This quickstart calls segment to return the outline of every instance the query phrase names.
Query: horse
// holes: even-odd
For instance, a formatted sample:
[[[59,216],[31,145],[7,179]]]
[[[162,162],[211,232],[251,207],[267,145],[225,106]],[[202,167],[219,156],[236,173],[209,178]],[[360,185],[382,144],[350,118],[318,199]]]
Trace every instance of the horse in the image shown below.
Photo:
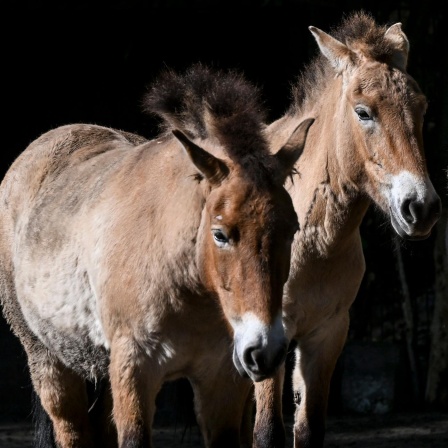
[[[152,446],[151,435],[156,396],[164,382],[186,376],[194,389],[196,414],[207,447],[239,447],[242,412],[252,384],[272,376],[284,361],[288,343],[282,323],[282,292],[289,273],[292,240],[300,225],[291,198],[284,186],[300,156],[312,119],[307,119],[294,128],[286,144],[273,155],[265,135],[266,119],[259,89],[238,72],[219,70],[197,63],[182,74],[167,68],[147,91],[142,106],[161,120],[159,134],[149,140],[133,133],[94,124],[78,123],[63,125],[42,134],[17,157],[0,184],[0,291],[3,313],[26,353],[32,384],[42,406],[51,421],[56,444],[61,448],[120,447]],[[104,379],[110,383],[110,399],[101,404],[103,415],[111,408],[111,421],[116,433],[94,426],[90,417],[87,383],[98,383]]]
[[[425,159],[422,131],[427,101],[418,84],[407,71],[409,42],[400,22],[389,26],[378,24],[370,13],[360,10],[351,13],[329,34],[313,26],[308,27],[320,50],[291,84],[291,102],[284,114],[269,125],[267,132],[274,151],[286,141],[290,132],[301,120],[314,116],[315,121],[309,132],[302,155],[296,165],[297,174],[287,186],[297,212],[301,229],[293,243],[290,275],[284,289],[283,316],[287,338],[297,345],[292,353],[292,390],[295,410],[293,432],[295,448],[321,448],[324,441],[330,382],[338,359],[346,341],[349,327],[349,310],[358,292],[365,270],[365,262],[360,235],[360,225],[370,205],[388,219],[397,235],[403,239],[420,240],[428,237],[441,212],[441,201],[430,180]],[[285,370],[284,366],[274,377],[255,384],[256,411],[253,448],[281,447],[285,446],[285,430],[282,413],[282,395]]]

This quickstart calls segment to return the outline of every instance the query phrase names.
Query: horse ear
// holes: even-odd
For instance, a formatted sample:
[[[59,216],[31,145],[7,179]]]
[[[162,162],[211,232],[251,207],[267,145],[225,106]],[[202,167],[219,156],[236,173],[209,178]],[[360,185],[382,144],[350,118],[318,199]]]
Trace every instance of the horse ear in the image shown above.
[[[385,38],[389,41],[394,49],[394,53],[392,57],[392,61],[400,70],[405,71],[407,66],[408,57],[410,45],[406,35],[402,30],[402,24],[398,22],[388,28],[385,34]]]
[[[214,156],[197,145],[193,142],[182,132],[176,129],[171,131],[182,145],[192,162],[203,176],[214,186],[218,186],[229,174],[229,168],[222,160]]]
[[[341,72],[350,61],[350,49],[343,43],[321,30],[313,26],[309,26],[309,29],[313,35],[317,43],[322,54],[327,58],[338,73]]]
[[[275,155],[283,169],[283,182],[292,171],[296,162],[302,154],[309,128],[315,120],[314,118],[309,118],[302,121],[294,130],[288,140],[283,146]]]

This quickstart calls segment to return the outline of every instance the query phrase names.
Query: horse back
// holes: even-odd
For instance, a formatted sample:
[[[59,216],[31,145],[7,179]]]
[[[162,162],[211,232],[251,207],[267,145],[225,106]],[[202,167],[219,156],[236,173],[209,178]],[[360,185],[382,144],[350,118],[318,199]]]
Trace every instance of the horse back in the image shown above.
[[[56,128],[45,133],[30,144],[19,156],[5,175],[0,192],[0,199],[2,206],[7,207],[12,201],[11,197],[23,198],[27,196],[34,197],[46,180],[70,167],[92,158],[115,148],[119,145],[132,147],[145,142],[144,138],[137,135],[101,126],[85,124],[73,124]]]

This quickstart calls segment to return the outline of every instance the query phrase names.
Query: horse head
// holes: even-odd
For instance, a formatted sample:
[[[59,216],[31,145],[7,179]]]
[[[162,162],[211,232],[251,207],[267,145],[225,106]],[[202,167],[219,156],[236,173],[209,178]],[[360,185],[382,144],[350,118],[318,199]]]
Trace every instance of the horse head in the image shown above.
[[[338,91],[337,108],[332,113],[339,115],[338,148],[354,148],[339,156],[347,158],[340,166],[349,168],[340,174],[348,180],[348,184],[360,186],[390,218],[393,228],[401,237],[409,239],[423,239],[429,236],[432,228],[440,216],[441,202],[428,176],[423,147],[423,123],[427,102],[417,83],[406,71],[409,49],[409,42],[399,23],[386,27],[378,27],[372,18],[360,12],[355,19],[350,18],[332,36],[313,26],[309,27],[319,47],[323,60],[327,61],[326,68],[334,71],[334,76],[338,78],[342,95]]]
[[[195,66],[186,76],[188,82],[171,72],[164,75],[163,82],[149,93],[146,104],[153,110],[160,111],[168,124],[167,128],[181,144],[189,158],[195,179],[203,195],[203,206],[197,236],[196,262],[202,282],[208,291],[218,299],[234,339],[233,360],[239,373],[256,381],[272,376],[285,358],[288,343],[282,325],[282,301],[283,287],[289,275],[291,245],[298,227],[298,220],[290,197],[284,185],[302,151],[308,130],[314,119],[304,120],[291,135],[287,143],[275,154],[271,154],[264,133],[264,124],[255,88],[234,73],[213,72],[201,66]],[[166,92],[176,92],[175,100],[170,96]]]

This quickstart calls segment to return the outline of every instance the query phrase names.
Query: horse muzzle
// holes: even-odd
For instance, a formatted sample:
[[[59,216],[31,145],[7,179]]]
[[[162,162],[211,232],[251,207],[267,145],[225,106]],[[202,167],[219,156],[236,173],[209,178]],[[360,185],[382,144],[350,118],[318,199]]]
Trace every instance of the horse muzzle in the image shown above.
[[[233,362],[239,373],[242,377],[249,378],[254,382],[258,382],[273,376],[281,365],[285,360],[288,346],[288,342],[282,325],[281,318],[278,318],[272,326],[268,327],[260,322],[253,316],[251,316],[249,325],[237,325],[234,338]]]
[[[440,217],[441,213],[441,201],[439,197],[437,197],[424,203],[410,200],[403,201],[399,208],[391,209],[391,223],[396,233],[402,238],[410,240],[422,240],[429,237],[433,227]]]
[[[440,217],[441,213],[441,200],[435,191],[433,186],[429,179],[423,180],[418,180],[413,176],[407,173],[396,176],[393,183],[394,187],[392,190],[396,194],[392,194],[389,202],[390,206],[390,215],[391,223],[395,231],[400,237],[410,240],[422,240],[428,238],[434,225]]]

